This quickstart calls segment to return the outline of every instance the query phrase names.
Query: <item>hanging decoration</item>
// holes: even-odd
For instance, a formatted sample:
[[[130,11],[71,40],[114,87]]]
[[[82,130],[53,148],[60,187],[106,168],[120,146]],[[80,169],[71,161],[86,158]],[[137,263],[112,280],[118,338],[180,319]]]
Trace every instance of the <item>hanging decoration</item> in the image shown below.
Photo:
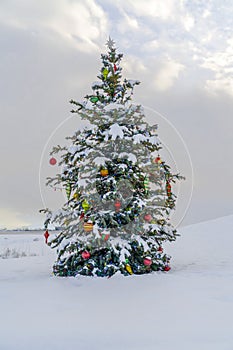
[[[149,191],[149,180],[147,176],[146,176],[144,180],[144,184],[145,192],[147,195]]]
[[[125,267],[126,270],[131,276],[133,273],[131,266],[128,264],[126,264]]]
[[[121,207],[121,202],[118,200],[116,200],[114,204],[116,211],[119,211]]]
[[[163,253],[163,249],[160,245],[158,249],[159,250],[157,250],[159,254]]]
[[[164,267],[164,271],[168,271],[172,268],[168,265],[167,265]]]
[[[73,197],[76,201],[80,196],[81,195],[77,192],[76,191],[73,195]]]
[[[93,223],[91,222],[84,222],[83,227],[85,232],[91,232],[93,229]]]
[[[106,177],[104,176],[108,176],[109,172],[108,169],[104,169],[106,168],[100,170],[100,172],[101,176]]]
[[[151,266],[152,262],[152,261],[151,257],[148,257],[144,258],[143,262],[145,266]]]
[[[104,68],[102,72],[102,74],[104,78],[104,80],[106,80],[109,73],[108,69],[106,68]]]
[[[48,239],[50,235],[47,229],[44,234],[45,239],[45,243],[48,244]]]
[[[146,214],[144,217],[145,221],[150,222],[152,219],[152,215],[150,214]]]
[[[91,254],[87,251],[83,251],[81,255],[84,260],[86,260],[90,258]]]
[[[101,237],[103,241],[108,241],[109,237],[110,239],[110,234],[102,234],[102,236]]]
[[[97,96],[92,96],[91,95],[90,100],[92,103],[97,103],[99,99]]]
[[[161,158],[159,156],[155,158],[154,162],[158,164],[161,164],[162,162]]]
[[[169,181],[167,181],[166,184],[166,189],[168,198],[171,198],[172,194],[171,189],[171,185]]]
[[[71,193],[71,184],[69,180],[66,185],[66,191],[67,199],[69,200]]]
[[[52,159],[51,157],[49,161],[50,165],[54,166],[55,164],[56,166],[57,161],[53,156]]]
[[[82,203],[82,208],[83,208],[85,212],[90,208],[90,206],[87,200],[85,199]]]

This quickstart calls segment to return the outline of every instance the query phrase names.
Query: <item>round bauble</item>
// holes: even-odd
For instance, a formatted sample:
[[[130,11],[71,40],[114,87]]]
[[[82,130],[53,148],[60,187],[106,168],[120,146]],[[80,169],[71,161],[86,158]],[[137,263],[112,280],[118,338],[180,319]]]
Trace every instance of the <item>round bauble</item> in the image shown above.
[[[152,218],[151,214],[146,214],[144,217],[145,221],[149,222],[153,219]]]
[[[154,163],[161,164],[162,162],[161,158],[159,156],[154,159]]]
[[[84,260],[85,258],[85,260],[90,258],[91,254],[87,251],[83,251],[81,255]]]
[[[108,169],[101,169],[100,174],[102,175],[100,176],[104,176],[103,177],[108,175],[109,171],[108,173]]]
[[[53,156],[52,159],[51,157],[49,161],[50,165],[54,165],[52,166],[56,165],[57,161]]]
[[[167,265],[164,267],[164,271],[168,271],[172,268],[171,267]]]
[[[114,204],[116,210],[119,210],[121,207],[121,202],[118,200],[116,200],[116,202]]]
[[[152,263],[152,259],[149,257],[145,257],[147,258],[144,258],[143,262],[145,266],[150,266]]]

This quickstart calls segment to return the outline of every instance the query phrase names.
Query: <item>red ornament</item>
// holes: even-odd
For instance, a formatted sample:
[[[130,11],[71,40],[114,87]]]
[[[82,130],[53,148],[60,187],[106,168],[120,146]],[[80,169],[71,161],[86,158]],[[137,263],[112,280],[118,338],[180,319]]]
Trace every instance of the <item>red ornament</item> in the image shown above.
[[[84,213],[81,213],[80,218],[80,220],[83,219],[84,215]]]
[[[57,161],[53,156],[49,161],[50,165],[56,165]]]
[[[164,271],[168,271],[172,268],[171,267],[167,265],[164,267]]]
[[[155,158],[154,162],[158,164],[161,164],[162,162],[161,158],[158,156],[159,157]]]
[[[171,186],[169,182],[167,181],[166,186],[168,198],[169,197],[171,196]]]
[[[102,240],[107,241],[109,239],[110,235],[111,234],[103,234],[102,236]]]
[[[83,251],[81,255],[84,260],[85,258],[85,260],[90,258],[91,255],[90,254],[88,251]]]
[[[114,204],[116,210],[119,210],[121,207],[121,202],[118,200],[116,200],[116,202]]]
[[[152,263],[152,261],[150,257],[146,257],[143,261],[144,265],[146,266],[150,266]]]
[[[161,253],[163,252],[163,248],[161,246],[158,248],[158,252]]]
[[[46,245],[48,242],[48,240],[49,234],[47,229],[44,234],[45,240]]]
[[[114,64],[114,72],[116,72],[117,68],[116,64]]]
[[[145,221],[149,222],[153,219],[152,218],[151,214],[146,214],[144,217]]]

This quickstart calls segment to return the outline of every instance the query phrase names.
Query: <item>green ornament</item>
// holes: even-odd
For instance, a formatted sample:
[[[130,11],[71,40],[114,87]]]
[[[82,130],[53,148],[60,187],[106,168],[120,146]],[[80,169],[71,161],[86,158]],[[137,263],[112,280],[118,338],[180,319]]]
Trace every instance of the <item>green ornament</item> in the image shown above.
[[[129,259],[127,257],[125,260],[126,265],[129,261]]]
[[[82,202],[82,206],[85,212],[90,208],[90,206],[86,199]]]
[[[91,102],[94,103],[98,102],[99,98],[96,96],[92,96],[90,99]]]
[[[109,72],[107,68],[104,68],[102,72],[102,74],[105,80],[106,80]]]
[[[148,177],[145,177],[144,182],[144,186],[146,193],[148,193],[149,187],[149,181]]]
[[[69,200],[71,192],[71,185],[69,181],[66,186],[66,193],[68,200]]]

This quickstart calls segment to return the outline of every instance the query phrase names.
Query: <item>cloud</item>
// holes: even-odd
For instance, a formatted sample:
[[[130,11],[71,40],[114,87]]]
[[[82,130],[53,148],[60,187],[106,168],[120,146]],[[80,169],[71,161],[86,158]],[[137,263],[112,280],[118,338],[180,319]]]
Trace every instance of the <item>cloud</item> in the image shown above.
[[[194,27],[194,22],[195,24],[194,18],[189,14],[187,14],[183,19],[183,23],[184,27],[188,32]]]
[[[185,66],[178,62],[170,60],[167,61],[167,62],[162,65],[162,67],[157,74],[155,78],[154,83],[155,86],[158,90],[163,91],[170,89],[173,85],[175,81],[179,76],[180,72],[185,68]]]
[[[23,215],[18,212],[15,212],[10,209],[2,208],[0,208],[0,229],[6,228],[11,229],[22,226],[28,226],[30,222],[26,222],[21,216]]]
[[[139,72],[146,72],[147,69],[144,63],[143,64],[143,60],[135,56],[129,55],[126,57],[124,57],[124,59],[122,63],[122,66],[124,70],[125,75],[129,74],[134,76]]]
[[[157,17],[162,19],[163,20],[172,19],[174,18],[174,14],[176,7],[177,2],[174,0],[165,0],[161,1],[147,0],[148,1],[140,0],[131,0],[123,1],[121,0],[117,2],[120,6],[124,7],[128,10],[132,11],[134,13],[138,16],[142,16]]]
[[[122,7],[119,6],[118,9],[122,16],[119,20],[118,24],[117,25],[118,30],[120,33],[124,33],[130,30],[134,30],[133,31],[140,29],[138,22],[138,20],[134,17],[136,16],[129,15],[124,11]]]
[[[100,37],[103,39],[103,35],[105,39],[108,31],[108,22],[106,13],[103,10],[94,0],[87,0],[84,2],[77,2],[67,3],[62,12],[60,12],[53,18],[48,18],[46,25],[51,28],[65,38],[72,41],[74,43],[76,42],[79,49],[86,51],[92,50],[94,47],[98,47],[96,43]]]
[[[15,2],[14,6],[6,3],[1,6],[0,23],[22,29],[42,35],[50,36],[52,32],[57,34],[72,45],[77,47],[79,50],[87,52],[95,50],[98,50],[98,43],[107,37],[109,30],[108,18],[107,13],[103,10],[101,6],[97,4],[95,0],[78,1],[52,0],[48,3],[44,1],[39,1],[41,2],[23,0],[19,7]]]
[[[207,57],[204,57],[201,66],[208,69],[214,73],[213,79],[208,79],[205,84],[206,90],[212,93],[216,93],[220,91],[223,91],[233,96],[233,81],[232,77],[233,73],[233,37],[226,41],[226,46],[224,50],[217,51],[213,53],[209,51]]]

